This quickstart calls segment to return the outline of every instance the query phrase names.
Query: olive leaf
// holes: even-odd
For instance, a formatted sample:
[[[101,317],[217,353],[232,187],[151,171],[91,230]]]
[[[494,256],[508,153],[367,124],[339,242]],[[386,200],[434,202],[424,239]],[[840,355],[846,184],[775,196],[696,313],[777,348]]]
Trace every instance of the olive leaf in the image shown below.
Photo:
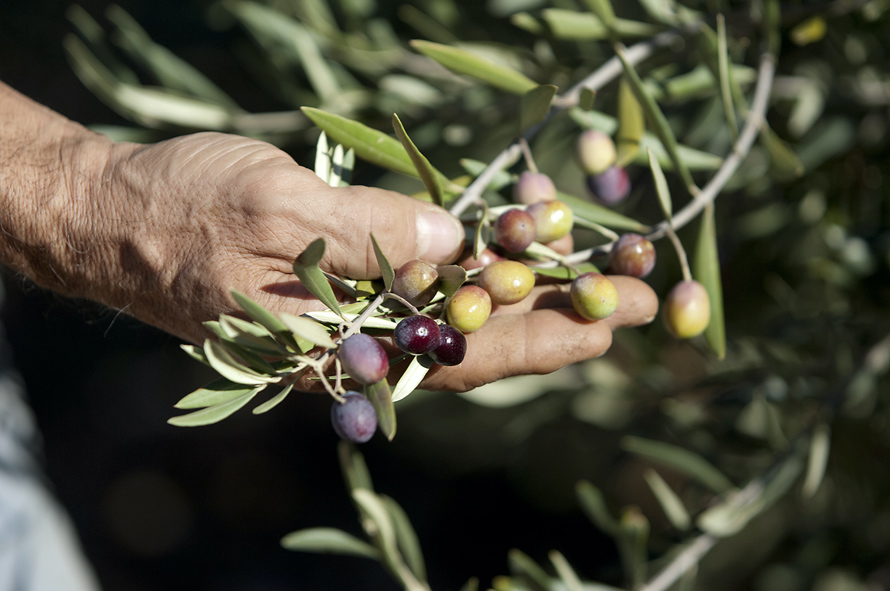
[[[309,245],[295,260],[293,264],[293,271],[303,285],[311,293],[329,308],[342,317],[340,307],[330,284],[318,264],[323,258],[326,247],[326,241],[322,238],[318,238]]]
[[[699,455],[679,447],[663,442],[648,440],[628,435],[621,440],[621,446],[625,451],[646,457],[692,477],[718,494],[723,494],[736,488],[725,475]]]
[[[198,389],[183,397],[173,407],[180,409],[191,409],[204,408],[227,402],[254,390],[256,386],[249,386],[233,382],[225,378],[219,378]]]
[[[604,40],[609,38],[610,30],[598,16],[592,13],[558,8],[548,8],[541,11],[541,15],[551,34],[557,39],[578,41],[585,40]],[[659,28],[639,21],[615,18],[612,29],[618,37],[644,37],[652,35],[658,32]]]
[[[356,156],[371,163],[412,176],[417,177],[418,171],[402,144],[396,139],[390,136],[356,121],[312,107],[302,107],[303,113],[317,126],[327,133],[331,139],[354,150]]]
[[[634,95],[625,76],[622,76],[619,82],[618,109],[618,126],[616,137],[617,156],[616,161],[617,166],[624,167],[633,160],[639,151],[640,143],[645,131],[645,121],[641,105]]]
[[[341,530],[333,528],[320,527],[300,530],[290,533],[281,539],[281,545],[288,550],[358,556],[374,559],[380,559],[380,551],[370,544],[355,537]]]
[[[465,268],[458,265],[442,265],[437,268],[438,278],[439,282],[438,289],[445,297],[450,297],[467,281],[467,272]]]
[[[615,25],[616,19],[610,0],[584,0],[584,2],[591,11],[596,15],[606,28],[608,31],[613,31]]]
[[[648,226],[606,207],[562,192],[558,192],[558,199],[571,207],[576,223],[583,224],[584,219],[607,227],[627,230],[644,233],[650,230]]]
[[[292,390],[295,384],[291,383],[286,386],[273,397],[252,409],[252,414],[257,415],[267,412],[282,402]]]
[[[224,377],[235,383],[255,385],[277,381],[281,378],[261,374],[251,369],[235,359],[224,347],[222,343],[208,339],[204,342],[204,352],[211,367]]]
[[[582,480],[577,483],[576,488],[576,492],[582,509],[589,519],[602,531],[613,536],[617,535],[620,530],[619,524],[608,509],[601,491],[594,485],[587,481]]]
[[[669,225],[673,228],[672,213],[672,200],[665,176],[657,160],[651,150],[648,150],[649,163],[653,178],[660,206]]]
[[[824,477],[827,466],[831,444],[831,433],[829,424],[825,422],[821,422],[815,428],[810,443],[807,468],[806,474],[802,488],[802,494],[804,498],[810,498],[816,493]]]
[[[385,378],[373,384],[365,386],[365,394],[373,406],[377,414],[378,427],[385,437],[391,441],[395,435],[396,429],[396,417],[393,402],[392,392],[388,383]]]
[[[579,577],[563,554],[556,550],[552,550],[549,554],[549,558],[567,591],[584,591],[584,587]]]
[[[279,343],[265,327],[259,324],[248,322],[242,319],[224,314],[220,316],[219,325],[225,335],[234,342],[252,351],[260,354],[280,357],[288,355],[287,349]]]
[[[336,347],[336,345],[323,325],[316,321],[306,317],[298,316],[288,313],[281,313],[281,320],[294,335],[299,338],[308,341],[311,345],[323,347],[327,349],[331,349]]]
[[[338,457],[344,479],[350,491],[358,489],[366,489],[370,491],[374,490],[373,485],[369,471],[362,455],[354,445],[346,441],[340,441],[338,445]]]
[[[674,527],[682,531],[688,529],[691,523],[690,515],[678,496],[655,470],[647,469],[643,476],[662,508],[666,516]]]
[[[586,87],[581,89],[578,100],[578,108],[585,111],[589,111],[593,109],[595,102],[596,92],[589,88]]]
[[[405,371],[400,378],[392,392],[392,401],[397,402],[403,399],[409,395],[415,390],[426,375],[433,364],[431,360],[425,356],[413,356]]]
[[[183,415],[170,418],[167,422],[172,425],[185,427],[202,426],[212,424],[220,421],[228,417],[244,406],[259,392],[266,386],[261,385],[231,400],[224,402]]]
[[[725,321],[721,275],[718,249],[714,208],[713,203],[709,203],[703,211],[693,259],[693,273],[695,278],[706,290],[710,304],[711,316],[704,336],[709,346],[719,359],[724,359],[726,352],[726,344]]]
[[[588,272],[600,272],[598,267],[592,263],[588,262],[584,262],[571,268],[563,266],[542,268],[535,266],[530,267],[536,274],[558,279],[570,281],[579,275]]]
[[[377,262],[381,272],[385,287],[387,291],[391,290],[395,276],[395,272],[392,265],[388,259],[377,241],[375,236],[372,233],[370,237]]]
[[[442,206],[443,202],[442,179],[443,175],[434,168],[429,161],[420,151],[409,137],[398,115],[394,113],[392,118],[392,122],[395,133],[416,169],[419,176],[423,182],[433,202],[437,205]]]
[[[414,49],[439,63],[446,68],[456,73],[470,76],[502,90],[516,94],[523,94],[538,85],[523,74],[508,67],[494,63],[469,51],[457,47],[421,40],[414,40],[409,43]]]
[[[210,366],[210,364],[204,352],[203,347],[198,346],[189,344],[183,344],[179,346],[186,354],[205,365]]]
[[[510,571],[519,577],[535,591],[549,591],[551,588],[551,579],[544,569],[526,554],[517,549],[511,549],[508,554],[508,562]]]
[[[404,557],[406,563],[416,577],[420,580],[426,580],[426,569],[422,552],[417,535],[404,509],[393,499],[384,495],[382,499],[392,522],[395,531],[398,547]]]
[[[631,64],[625,58],[623,50],[618,50],[617,54],[623,66],[632,91],[641,105],[650,125],[664,146],[676,170],[680,175],[687,187],[693,188],[695,185],[690,172],[684,161],[680,157],[678,153],[678,144],[675,136],[665,116]]]
[[[520,110],[520,134],[545,119],[550,109],[551,102],[558,89],[555,85],[546,84],[536,86],[522,95]]]

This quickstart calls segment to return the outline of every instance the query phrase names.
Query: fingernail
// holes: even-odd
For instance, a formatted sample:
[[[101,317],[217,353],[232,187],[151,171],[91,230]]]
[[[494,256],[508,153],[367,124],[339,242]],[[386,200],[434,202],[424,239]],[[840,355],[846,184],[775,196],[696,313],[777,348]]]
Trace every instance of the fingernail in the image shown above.
[[[456,217],[443,210],[428,210],[418,212],[416,219],[416,241],[418,258],[434,263],[449,262],[458,254],[465,240],[465,232],[461,223]]]

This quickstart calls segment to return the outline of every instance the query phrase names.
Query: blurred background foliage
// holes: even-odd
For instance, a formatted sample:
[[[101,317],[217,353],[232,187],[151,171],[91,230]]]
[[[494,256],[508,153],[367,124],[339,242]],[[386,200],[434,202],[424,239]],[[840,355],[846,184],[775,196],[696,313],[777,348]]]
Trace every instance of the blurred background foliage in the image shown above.
[[[673,341],[660,323],[618,333],[608,355],[546,376],[509,379],[464,395],[419,392],[398,405],[400,432],[392,444],[377,439],[362,448],[378,490],[400,501],[418,532],[432,589],[457,589],[475,575],[483,588],[540,588],[521,558],[530,557],[552,577],[565,576],[565,565],[548,554],[557,549],[582,579],[622,586],[650,578],[683,542],[745,526],[716,544],[679,588],[772,590],[890,589],[890,386],[890,5],[888,1],[781,2],[781,48],[765,133],[716,203],[728,343],[726,358],[718,361],[702,342]],[[0,8],[0,78],[65,115],[122,140],[153,141],[206,128],[269,139],[310,166],[318,132],[298,107],[320,107],[389,132],[394,111],[433,164],[450,176],[462,174],[461,159],[488,161],[516,137],[520,98],[453,74],[413,50],[411,38],[461,46],[564,91],[614,54],[585,2],[573,0],[335,0],[112,3],[7,0]],[[45,435],[49,477],[80,530],[88,554],[108,589],[398,589],[373,560],[284,552],[277,541],[290,530],[324,525],[359,533],[340,474],[325,396],[302,396],[263,417],[241,416],[208,428],[181,430],[165,425],[174,401],[210,377],[166,336],[86,303],[63,301],[7,274],[6,329]],[[682,144],[722,158],[732,147],[719,93],[694,33],[636,66]],[[629,45],[673,23],[725,13],[734,78],[748,94],[754,86],[760,43],[760,2],[642,0],[615,4],[621,38]],[[569,116],[554,119],[532,143],[537,164],[567,193],[584,196],[583,178],[569,157],[579,125]],[[631,164],[632,194],[619,211],[649,224],[662,218],[647,167]],[[730,518],[711,510],[749,483],[775,485],[776,499]],[[358,163],[353,181],[413,193],[424,189],[419,181]],[[675,256],[664,239],[650,284],[662,295],[680,278]],[[624,518],[616,544],[591,502],[599,490],[609,515]],[[615,117],[618,84],[609,84],[596,96],[595,111]],[[684,244],[694,245],[698,221],[679,231]],[[649,535],[646,550],[632,545],[630,531]],[[53,371],[44,365],[53,350]]]

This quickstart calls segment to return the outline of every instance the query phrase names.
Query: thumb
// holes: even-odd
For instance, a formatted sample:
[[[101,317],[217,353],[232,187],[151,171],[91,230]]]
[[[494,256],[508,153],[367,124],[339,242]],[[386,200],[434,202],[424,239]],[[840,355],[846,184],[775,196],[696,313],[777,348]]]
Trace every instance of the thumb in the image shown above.
[[[409,260],[421,259],[434,264],[452,263],[459,256],[465,243],[465,232],[459,220],[441,207],[395,192],[371,187],[351,186],[334,190],[327,202],[337,221],[336,225],[326,228],[329,240],[329,247],[325,257],[332,273],[357,279],[380,277],[380,271],[371,240],[372,233],[385,256],[396,269]]]

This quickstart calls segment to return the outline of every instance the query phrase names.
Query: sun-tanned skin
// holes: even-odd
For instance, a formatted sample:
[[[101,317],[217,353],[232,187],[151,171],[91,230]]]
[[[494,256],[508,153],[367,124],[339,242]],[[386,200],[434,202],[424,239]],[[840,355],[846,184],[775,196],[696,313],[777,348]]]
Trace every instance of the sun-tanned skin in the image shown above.
[[[332,188],[279,149],[262,141],[219,133],[197,133],[150,145],[115,143],[39,105],[0,82],[0,262],[61,295],[95,300],[191,342],[202,342],[207,335],[201,323],[238,310],[229,290],[238,289],[274,312],[302,313],[323,308],[295,279],[291,271],[292,258],[319,236],[328,244],[322,267],[329,272],[360,279],[380,276],[369,235],[373,233],[395,267],[418,257],[436,264],[455,262],[464,246],[464,232],[456,218],[436,206],[389,191],[367,187]],[[549,372],[571,363],[603,354],[610,346],[612,329],[649,323],[657,312],[657,300],[650,287],[637,279],[615,277],[621,301],[617,312],[604,321],[589,323],[573,312],[566,285],[537,286],[530,297],[515,305],[498,307],[483,328],[468,336],[468,355],[460,366],[439,368],[428,376],[423,387],[447,390],[464,390],[511,375]]]

